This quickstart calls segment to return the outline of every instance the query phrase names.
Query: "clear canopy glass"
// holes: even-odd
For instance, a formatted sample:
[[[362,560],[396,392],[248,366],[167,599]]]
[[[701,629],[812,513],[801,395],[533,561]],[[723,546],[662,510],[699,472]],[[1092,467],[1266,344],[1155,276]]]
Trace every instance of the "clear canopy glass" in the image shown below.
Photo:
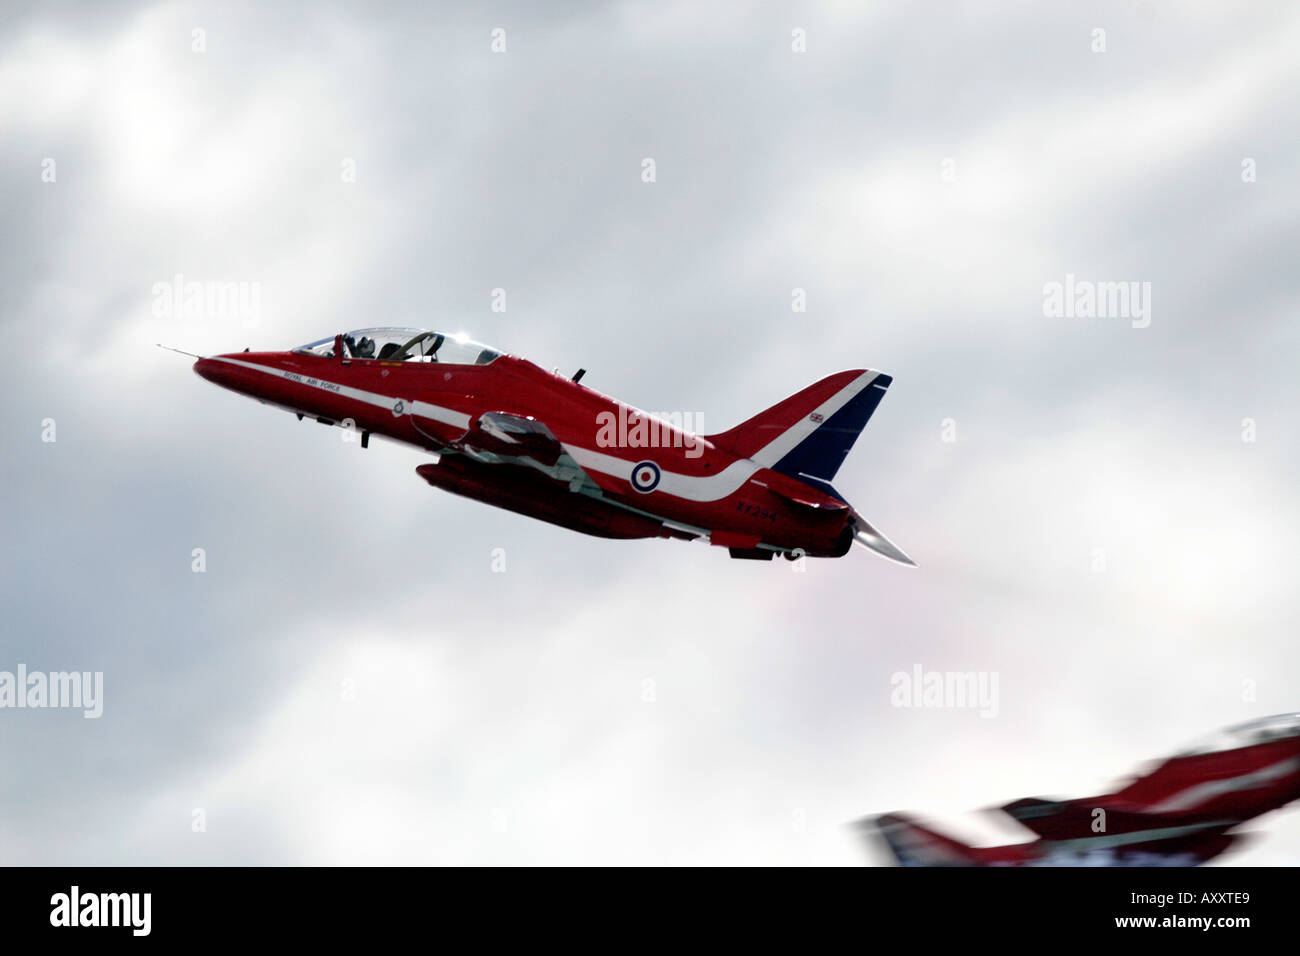
[[[429,330],[412,328],[376,327],[351,331],[342,335],[344,358],[390,362],[405,362],[480,365],[488,364],[500,356],[500,352],[469,338],[463,333],[447,334]],[[313,354],[328,358],[334,358],[334,336],[298,347],[292,351]]]
[[[1300,735],[1300,713],[1288,713],[1261,718],[1220,731],[1181,751],[1180,756],[1200,755],[1248,747],[1271,741]]]

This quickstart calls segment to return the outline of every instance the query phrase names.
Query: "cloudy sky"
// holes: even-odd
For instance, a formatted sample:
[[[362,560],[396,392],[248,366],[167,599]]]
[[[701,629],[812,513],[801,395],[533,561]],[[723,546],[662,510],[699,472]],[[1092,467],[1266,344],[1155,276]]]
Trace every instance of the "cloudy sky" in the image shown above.
[[[866,814],[909,809],[974,842],[1027,836],[978,810],[1028,795],[1087,796],[1216,727],[1300,707],[1295,570],[1300,222],[1300,11],[1292,3],[1098,3],[887,3],[343,4],[5,3],[0,22],[0,320],[11,355],[4,379],[1,669],[103,671],[103,717],[66,710],[0,711],[0,855],[10,863],[623,863],[858,864],[875,861],[846,825]],[[378,323],[459,330],[549,367],[590,369],[584,383],[647,409],[691,411],[717,432],[835,370],[872,366],[896,379],[835,485],[922,566],[907,570],[859,550],[839,561],[740,563],[705,545],[592,539],[435,491],[417,477],[418,451],[378,441],[365,453],[341,434],[211,387],[157,341],[200,353],[284,347]],[[998,712],[893,707],[890,675],[915,668],[997,674]],[[1146,318],[1049,316],[1043,287],[1067,280],[1150,283]],[[167,311],[155,290],[176,279],[257,289],[256,313]],[[1253,824],[1266,835],[1230,861],[1288,865],[1300,859],[1300,814],[1280,811]]]

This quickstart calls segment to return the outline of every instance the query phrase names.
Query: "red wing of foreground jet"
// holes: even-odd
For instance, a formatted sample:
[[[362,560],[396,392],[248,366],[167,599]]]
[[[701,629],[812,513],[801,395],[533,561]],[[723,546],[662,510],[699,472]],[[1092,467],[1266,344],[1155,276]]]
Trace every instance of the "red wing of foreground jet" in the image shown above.
[[[1300,798],[1300,717],[1299,713],[1268,717],[1223,731],[1211,740],[1173,756],[1114,794],[1073,800],[1021,799],[999,809],[1039,836],[1036,841],[989,848],[970,847],[894,813],[863,822],[867,829],[878,833],[901,866],[1078,865],[1197,865],[1217,856],[1242,837],[1228,831],[1242,823]]]
[[[569,379],[462,337],[415,329],[374,328],[342,334],[286,352],[245,352],[198,358],[194,371],[213,383],[326,424],[356,428],[364,448],[373,433],[435,453],[437,461],[417,467],[417,474],[434,487],[589,534],[612,538],[666,537],[705,541],[728,548],[732,557],[770,559],[775,555],[841,557],[856,542],[896,562],[914,563],[859,515],[829,483],[893,380],[872,370],[845,371],[827,377],[726,432],[702,437],[578,384],[581,373]]]

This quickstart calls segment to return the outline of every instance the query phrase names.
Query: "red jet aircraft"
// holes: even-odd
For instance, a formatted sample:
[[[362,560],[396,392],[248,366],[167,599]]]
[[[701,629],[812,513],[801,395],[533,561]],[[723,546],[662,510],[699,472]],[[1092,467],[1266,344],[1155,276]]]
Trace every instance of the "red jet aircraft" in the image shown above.
[[[727,432],[702,437],[578,384],[583,371],[569,379],[460,336],[418,329],[371,328],[338,335],[285,352],[244,352],[197,358],[194,371],[213,383],[326,424],[357,428],[364,448],[372,433],[416,446],[438,456],[415,471],[434,487],[589,534],[611,538],[665,537],[704,541],[728,548],[732,558],[841,557],[856,543],[907,566],[915,563],[860,516],[829,483],[893,380],[887,374],[861,369],[832,374]]]
[[[903,816],[891,814],[862,822],[866,830],[877,832],[901,866],[1098,865],[1122,866],[1197,865],[1217,856],[1242,837],[1226,832],[1242,823],[1300,798],[1300,712],[1263,718],[1229,729],[1164,761],[1114,794],[1075,800],[1020,799],[1000,809],[1040,837],[1032,842],[985,848],[971,847],[924,827]]]

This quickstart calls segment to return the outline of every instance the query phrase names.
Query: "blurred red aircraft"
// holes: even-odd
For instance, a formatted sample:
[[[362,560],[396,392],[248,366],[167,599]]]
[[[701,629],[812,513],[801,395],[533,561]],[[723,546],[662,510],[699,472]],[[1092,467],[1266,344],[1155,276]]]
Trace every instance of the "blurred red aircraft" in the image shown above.
[[[418,329],[372,328],[341,334],[288,351],[199,356],[194,371],[213,383],[318,421],[357,428],[364,448],[373,433],[436,453],[437,461],[417,467],[418,475],[435,487],[589,534],[612,538],[672,537],[727,547],[733,558],[771,559],[774,555],[836,557],[846,554],[854,542],[902,564],[915,563],[862,518],[829,483],[893,380],[872,370],[843,371],[817,382],[727,432],[702,437],[580,385],[581,369],[571,380],[459,336]]]
[[[901,866],[1092,865],[1131,866],[1197,865],[1217,856],[1242,837],[1227,832],[1241,823],[1300,799],[1300,712],[1263,718],[1227,730],[1168,759],[1114,794],[1074,800],[1022,799],[999,808],[1040,837],[1032,842],[985,848],[970,847],[894,813],[861,822],[866,831],[878,834]]]

